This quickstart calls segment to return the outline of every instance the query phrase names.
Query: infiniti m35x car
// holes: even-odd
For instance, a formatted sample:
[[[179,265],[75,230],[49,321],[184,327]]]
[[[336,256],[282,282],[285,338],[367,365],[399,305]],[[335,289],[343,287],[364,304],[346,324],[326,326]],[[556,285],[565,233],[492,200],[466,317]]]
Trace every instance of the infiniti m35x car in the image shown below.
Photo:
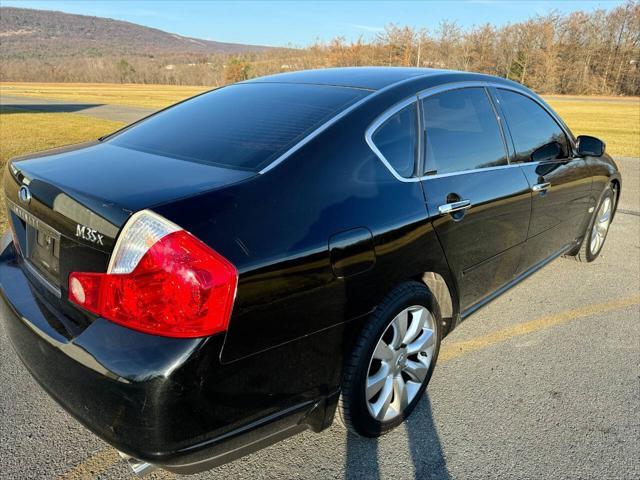
[[[368,438],[380,435],[401,423],[417,405],[432,374],[442,339],[466,317],[552,260],[563,255],[590,263],[601,253],[621,190],[621,175],[599,139],[575,135],[539,96],[517,83],[487,75],[439,70],[402,68],[347,68],[280,74],[220,88],[178,104],[97,141],[11,160],[3,177],[10,227],[0,247],[0,313],[17,354],[47,392],[89,429],[120,451],[138,473],[157,467],[183,474],[211,468],[308,428],[318,432],[328,427],[336,416],[350,429]]]

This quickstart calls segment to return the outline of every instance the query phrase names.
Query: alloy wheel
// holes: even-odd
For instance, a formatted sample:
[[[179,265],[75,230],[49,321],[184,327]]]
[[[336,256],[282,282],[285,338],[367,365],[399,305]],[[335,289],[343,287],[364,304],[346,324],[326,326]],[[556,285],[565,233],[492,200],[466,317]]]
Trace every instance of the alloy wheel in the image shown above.
[[[603,245],[606,237],[611,218],[612,208],[612,203],[611,199],[608,195],[604,199],[599,209],[592,228],[591,236],[590,251],[592,255],[596,255],[599,252]]]
[[[424,306],[416,305],[403,310],[394,318],[380,338],[370,360],[365,389],[368,411],[377,421],[389,421],[401,414],[417,395],[428,374],[436,345],[436,326],[433,316]]]

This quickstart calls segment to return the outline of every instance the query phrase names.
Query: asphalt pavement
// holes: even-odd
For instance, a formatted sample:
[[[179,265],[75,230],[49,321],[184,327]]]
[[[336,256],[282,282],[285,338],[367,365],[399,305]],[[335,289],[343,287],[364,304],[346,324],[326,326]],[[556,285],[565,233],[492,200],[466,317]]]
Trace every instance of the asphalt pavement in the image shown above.
[[[70,101],[66,100],[60,100],[2,94],[0,97],[0,105],[20,110],[35,112],[66,113],[72,113],[90,116],[106,120],[120,121],[127,123],[131,123],[153,113],[159,109],[133,106],[128,106]]]
[[[619,159],[623,177],[621,204],[600,258],[592,264],[581,264],[569,259],[558,259],[465,321],[444,342],[439,361],[425,397],[406,424],[377,440],[354,437],[337,424],[319,434],[307,432],[207,473],[189,477],[195,479],[352,479],[371,478],[398,479],[532,479],[543,478],[594,479],[640,479],[640,159]],[[113,449],[82,427],[42,391],[16,357],[0,324],[0,478],[122,479],[132,477]],[[160,472],[150,478],[173,478],[171,474]]]

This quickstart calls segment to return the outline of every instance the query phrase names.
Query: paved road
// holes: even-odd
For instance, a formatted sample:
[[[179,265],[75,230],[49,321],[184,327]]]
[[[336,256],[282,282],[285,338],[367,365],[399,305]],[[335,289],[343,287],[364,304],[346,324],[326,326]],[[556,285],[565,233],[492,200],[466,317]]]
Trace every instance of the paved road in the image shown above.
[[[406,425],[376,441],[352,437],[337,425],[320,434],[306,433],[192,479],[344,479],[368,478],[403,479],[567,478],[584,479],[640,479],[640,222],[639,159],[620,160],[624,178],[622,204],[629,213],[617,215],[600,259],[587,265],[561,258],[464,322],[445,342],[427,395]],[[0,478],[131,478],[113,450],[84,429],[41,391],[11,350],[0,323]],[[162,471],[151,478],[172,478]]]
[[[640,214],[640,178],[639,159],[624,157],[615,159],[623,175],[623,183],[622,188],[623,192],[620,199],[619,209],[624,212],[637,215]]]
[[[27,111],[76,113],[78,114],[87,115],[102,119],[131,123],[156,111],[158,109],[130,106],[114,105],[91,103],[86,103],[21,96],[2,95],[0,98],[0,105]]]

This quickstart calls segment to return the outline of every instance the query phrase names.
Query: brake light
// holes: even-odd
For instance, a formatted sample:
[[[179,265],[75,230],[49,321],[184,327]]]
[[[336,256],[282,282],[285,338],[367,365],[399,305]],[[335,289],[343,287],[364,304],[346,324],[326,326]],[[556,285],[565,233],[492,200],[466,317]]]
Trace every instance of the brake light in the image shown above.
[[[237,286],[237,271],[230,262],[192,235],[152,212],[144,211],[133,216],[123,230],[114,250],[107,273],[94,273],[72,272],[69,277],[69,300],[83,308],[121,325],[147,333],[172,337],[199,337],[225,331],[231,314]]]

